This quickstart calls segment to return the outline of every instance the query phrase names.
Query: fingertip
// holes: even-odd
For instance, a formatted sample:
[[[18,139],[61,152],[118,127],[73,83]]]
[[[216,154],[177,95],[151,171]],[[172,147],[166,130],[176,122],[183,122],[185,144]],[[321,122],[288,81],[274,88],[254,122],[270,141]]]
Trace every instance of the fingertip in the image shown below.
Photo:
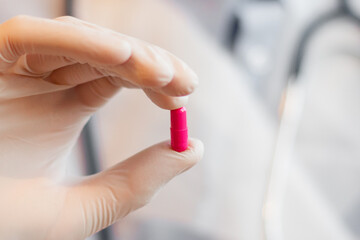
[[[150,99],[152,102],[161,108],[167,110],[171,110],[176,109],[182,107],[186,105],[188,101],[189,96],[174,97],[170,96],[160,93],[153,91],[155,90],[149,89],[143,89],[145,93]]]
[[[186,78],[188,80],[186,81],[180,81],[181,83],[186,82],[187,82],[186,88],[184,85],[183,88],[183,92],[179,92],[178,95],[182,94],[184,95],[188,95],[192,93],[198,87],[199,83],[199,78],[195,71],[190,68],[185,62],[181,62],[183,74],[182,78]]]
[[[191,138],[189,138],[188,141],[188,149],[181,153],[185,154],[186,158],[193,162],[194,164],[198,162],[202,159],[204,152],[204,146],[203,142],[197,139]]]
[[[93,45],[97,47],[92,50],[98,58],[97,61],[99,65],[104,66],[116,66],[124,64],[129,61],[132,55],[132,46],[127,40],[123,39],[114,38],[110,36],[106,37],[109,33],[104,32],[102,36],[104,39],[105,37],[107,42],[98,43],[98,39],[87,40]],[[90,32],[93,31],[95,34],[95,31],[91,30],[86,30]]]
[[[169,155],[168,157],[175,160],[179,165],[179,167],[177,167],[181,170],[177,173],[179,174],[187,170],[192,167],[196,164],[202,159],[204,151],[204,146],[202,142],[202,141],[193,138],[189,138],[188,143],[188,147],[186,150],[182,152],[178,152],[172,149],[169,141],[164,142],[160,144],[160,148],[165,151],[169,152],[170,157]]]
[[[186,105],[188,101],[189,97],[190,96],[182,96],[178,97],[170,97],[169,105],[170,106],[164,109],[172,110],[180,108]]]
[[[196,150],[201,156],[202,157],[204,150],[204,145],[202,141],[198,139],[194,138],[190,138],[188,139],[189,145],[189,147],[193,149],[197,149]]]
[[[185,96],[190,94],[196,89],[199,84],[199,78],[197,74],[183,61],[179,59],[170,53],[167,53],[169,59],[172,64],[174,71],[174,76],[172,80],[165,86],[157,90],[169,96]]]
[[[170,96],[178,97],[185,96],[189,95],[195,91],[199,84],[199,80],[196,74],[191,70],[189,70],[189,76],[184,77],[180,78],[179,77],[175,75],[174,79],[165,86],[155,90],[159,92]]]

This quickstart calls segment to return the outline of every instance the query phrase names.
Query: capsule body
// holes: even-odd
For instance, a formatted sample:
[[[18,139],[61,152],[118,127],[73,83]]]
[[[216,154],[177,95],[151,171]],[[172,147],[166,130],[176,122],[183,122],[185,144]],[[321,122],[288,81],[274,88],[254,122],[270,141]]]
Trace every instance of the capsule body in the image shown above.
[[[183,107],[182,108],[171,110],[171,129],[170,127],[171,135],[171,148],[177,152],[181,152],[186,150],[188,146],[188,131],[187,126],[186,109],[187,108]]]

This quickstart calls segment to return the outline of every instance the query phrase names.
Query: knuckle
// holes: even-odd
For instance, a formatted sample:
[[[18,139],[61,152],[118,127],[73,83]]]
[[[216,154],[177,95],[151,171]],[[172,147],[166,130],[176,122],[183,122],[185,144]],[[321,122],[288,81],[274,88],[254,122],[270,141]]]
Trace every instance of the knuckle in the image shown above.
[[[133,54],[127,64],[131,66],[135,70],[136,76],[136,80],[141,86],[148,87],[162,87],[168,84],[174,77],[174,72],[171,64],[156,47],[148,44],[141,41],[135,41],[134,46],[134,50]]]
[[[9,57],[11,58],[17,55],[20,55],[21,52],[19,48],[14,44],[17,34],[18,33],[23,32],[28,30],[29,22],[30,21],[34,18],[26,15],[17,15],[0,25],[0,30],[1,34],[0,45],[0,51],[5,55],[2,57]]]
[[[9,29],[18,28],[24,26],[27,22],[32,20],[32,17],[25,15],[18,15],[16,16],[11,18],[3,24],[8,25],[12,28]]]

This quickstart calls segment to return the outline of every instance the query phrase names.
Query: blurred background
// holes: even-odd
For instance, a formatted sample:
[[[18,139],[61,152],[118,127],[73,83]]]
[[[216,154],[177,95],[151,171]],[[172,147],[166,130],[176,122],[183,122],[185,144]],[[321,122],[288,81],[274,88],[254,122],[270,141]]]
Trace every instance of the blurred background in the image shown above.
[[[51,18],[63,15],[71,15],[159,45],[185,60],[200,76],[200,86],[191,97],[188,106],[188,120],[190,135],[202,139],[205,145],[205,158],[194,168],[169,183],[153,200],[149,205],[135,212],[111,227],[88,239],[109,240],[119,239],[134,240],[229,240],[248,239],[255,240],[340,239],[345,240],[360,239],[360,2],[356,0],[104,0],[0,0],[0,23],[19,13]],[[169,138],[169,112],[155,107],[139,90],[124,90],[96,115],[85,128],[70,160],[69,174],[92,174],[108,167],[157,142]]]

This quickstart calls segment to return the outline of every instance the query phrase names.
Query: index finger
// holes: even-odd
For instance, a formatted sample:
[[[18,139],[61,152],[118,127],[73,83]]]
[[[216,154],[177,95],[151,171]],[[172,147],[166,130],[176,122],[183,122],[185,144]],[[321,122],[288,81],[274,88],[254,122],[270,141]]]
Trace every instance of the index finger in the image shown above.
[[[81,63],[87,62],[98,66],[109,65],[115,65],[124,63],[131,57],[131,45],[123,38],[119,37],[115,38],[108,33],[104,32],[88,28],[81,28],[77,26],[54,20],[25,16],[17,16],[0,25],[0,52],[2,65],[10,64],[16,61],[21,56],[25,54],[37,53],[46,55],[65,56]]]
[[[197,85],[197,77],[189,67],[179,59],[161,48],[137,39],[117,33],[98,27],[92,27],[75,19],[51,20],[25,16],[18,16],[0,25],[0,57],[0,67],[9,65],[11,66],[19,59],[15,66],[26,66],[32,69],[36,63],[51,66],[46,80],[61,85],[77,86],[91,82],[101,77],[98,73],[102,73],[106,79],[108,76],[124,80],[140,88],[149,89],[147,93],[151,100],[161,107],[171,109],[180,105],[167,100],[181,96],[185,96],[191,93]],[[96,76],[91,76],[84,74],[82,66],[67,65],[63,67],[63,63],[54,69],[57,64],[41,61],[30,61],[42,56],[50,56],[49,60],[58,61],[57,56],[66,57],[72,63],[87,63],[98,71],[94,71]],[[21,59],[27,59],[26,63],[21,64]],[[25,53],[26,57],[21,58]]]

